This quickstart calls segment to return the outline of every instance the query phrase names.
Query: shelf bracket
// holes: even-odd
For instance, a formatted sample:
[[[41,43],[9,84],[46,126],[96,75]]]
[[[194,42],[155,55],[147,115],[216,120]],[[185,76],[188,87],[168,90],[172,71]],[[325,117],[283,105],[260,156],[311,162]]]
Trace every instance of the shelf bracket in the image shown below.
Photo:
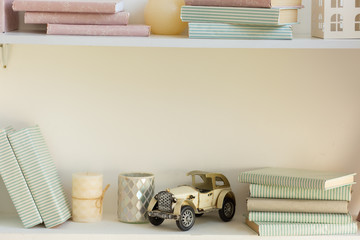
[[[0,44],[1,52],[1,57],[3,68],[6,68],[7,67],[8,53],[8,46],[9,48],[8,44]]]

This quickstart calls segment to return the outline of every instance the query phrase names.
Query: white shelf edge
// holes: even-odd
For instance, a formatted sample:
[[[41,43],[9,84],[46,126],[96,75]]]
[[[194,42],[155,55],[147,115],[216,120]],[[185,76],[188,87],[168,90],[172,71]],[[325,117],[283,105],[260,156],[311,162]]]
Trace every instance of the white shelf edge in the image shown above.
[[[7,44],[29,44],[52,45],[94,46],[109,46],[132,47],[160,47],[183,48],[248,48],[271,49],[360,49],[360,39],[326,39],[326,40],[314,38],[307,36],[295,36],[293,40],[233,40],[211,39],[190,39],[186,36],[167,36],[153,35],[149,37],[121,37],[99,36],[76,36],[54,35],[47,35],[42,32],[21,32],[15,31],[6,33],[0,34],[0,43]]]
[[[225,223],[221,221],[216,213],[213,213],[196,219],[196,222],[193,228],[187,232],[180,232],[176,226],[175,221],[171,220],[167,220],[161,225],[157,227],[147,224],[130,224],[118,222],[115,215],[106,215],[102,221],[97,223],[76,223],[69,221],[53,229],[47,229],[42,226],[38,226],[28,229],[23,228],[18,216],[0,214],[0,239],[27,240],[27,239],[48,240],[50,237],[52,240],[83,239],[89,240],[96,239],[108,239],[106,240],[124,239],[128,240],[135,239],[170,239],[174,240],[193,239],[197,239],[216,240],[221,239],[226,240],[230,239],[253,240],[259,239],[256,233],[243,223],[243,218],[237,215],[232,222]],[[277,240],[291,240],[295,239],[300,240],[354,240],[360,238],[360,231],[357,235],[318,236],[275,237]],[[261,237],[262,240],[272,240],[274,237]]]

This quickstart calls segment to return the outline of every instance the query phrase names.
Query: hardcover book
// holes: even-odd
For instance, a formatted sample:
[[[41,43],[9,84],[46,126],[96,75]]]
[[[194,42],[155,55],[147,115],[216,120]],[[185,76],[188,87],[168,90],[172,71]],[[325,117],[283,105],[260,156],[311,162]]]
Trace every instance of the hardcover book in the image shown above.
[[[12,31],[18,29],[19,21],[18,13],[13,11],[12,6],[12,4],[13,0],[0,0],[0,33],[2,33]]]
[[[208,39],[252,39],[285,40],[292,40],[292,30],[291,26],[287,25],[281,26],[262,26],[240,25],[229,24],[215,23],[194,23],[190,22],[189,25],[189,38]]]
[[[301,212],[308,213],[348,213],[348,201],[337,201],[315,200],[306,200],[284,199],[276,199],[254,198],[247,198],[247,211],[258,211],[263,212],[261,211],[272,212],[298,212],[303,213]]]
[[[357,223],[353,222],[348,224],[315,224],[293,223],[282,223],[260,222],[256,222],[250,221],[246,218],[246,224],[261,236],[300,236],[323,235],[338,235],[357,234]]]
[[[240,173],[239,177],[239,181],[243,183],[247,183],[265,185],[271,185],[289,187],[320,189],[326,190],[347,185],[354,184],[354,176],[357,174],[355,173],[348,174],[335,172],[319,171],[298,169],[276,168],[262,168],[264,169],[259,169]]]
[[[303,213],[281,212],[264,212],[250,211],[248,217],[249,221],[262,222],[272,222],[295,223],[313,223],[322,224],[320,223],[327,224],[348,224],[352,222],[352,216],[349,214],[322,213]]]
[[[56,35],[82,35],[105,36],[131,36],[148,37],[150,34],[150,26],[142,25],[129,25],[125,26],[117,25],[77,25],[55,24],[47,24],[47,34]]]
[[[68,12],[91,13],[114,13],[122,11],[124,7],[122,0],[106,0],[102,1],[98,0],[14,0],[13,5],[13,10],[16,11],[42,12]]]
[[[219,23],[241,24],[258,25],[268,25],[273,26],[294,24],[298,23],[298,9],[278,8],[248,8],[226,7],[197,6],[183,6],[181,9],[181,17],[182,21],[187,22],[196,22]]]
[[[129,12],[122,12],[111,14],[89,13],[75,13],[45,12],[26,12],[24,16],[24,22],[27,24],[73,24],[96,25],[127,25],[129,20]]]
[[[274,198],[297,199],[322,200],[340,200],[351,201],[351,189],[352,185],[348,185],[340,187],[327,190],[318,189],[302,188],[285,187],[277,186],[266,185],[250,184],[250,197],[259,198]]]
[[[4,129],[0,129],[0,174],[7,189],[10,197],[23,224],[25,228],[29,228],[37,225],[43,222],[37,207],[35,204],[33,197],[29,189],[23,174],[9,142],[7,137],[7,133],[15,132],[11,127]]]
[[[69,203],[66,198],[60,178],[57,172],[56,167],[48,150],[45,140],[40,131],[39,126],[32,127],[7,134],[14,152],[25,178],[44,223],[47,228],[54,227],[66,221],[71,217],[71,213]]]
[[[281,7],[301,7],[302,5],[302,0],[251,0],[253,1],[245,0],[185,0],[185,5],[200,6],[209,6],[230,7],[240,7],[261,8],[269,8],[274,7],[272,8]]]

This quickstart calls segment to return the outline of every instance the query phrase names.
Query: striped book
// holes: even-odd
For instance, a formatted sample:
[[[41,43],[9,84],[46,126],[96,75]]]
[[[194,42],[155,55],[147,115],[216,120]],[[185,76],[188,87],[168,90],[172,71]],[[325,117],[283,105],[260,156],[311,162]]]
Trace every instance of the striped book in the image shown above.
[[[58,175],[56,167],[49,152],[43,137],[38,126],[28,128],[8,134],[9,139],[17,159],[25,177],[27,183],[46,227],[54,227],[68,220],[71,216],[70,207],[65,195],[61,181]]]
[[[259,198],[274,198],[293,199],[297,199],[320,200],[336,200],[351,201],[351,186],[353,185],[348,185],[340,187],[327,190],[318,189],[300,188],[285,187],[277,186],[250,184],[250,197]]]
[[[249,8],[227,7],[196,6],[183,6],[181,9],[181,18],[183,22],[197,22],[220,23],[242,24],[257,25],[271,25],[273,26],[295,24],[298,23],[298,9],[294,8],[289,9],[281,8],[282,9],[276,8]]]
[[[289,187],[303,188],[320,189],[326,190],[347,185],[354,184],[354,177],[357,173],[347,174],[335,172],[318,171],[310,170],[295,169],[279,168],[262,168],[264,169],[259,169],[240,173],[239,177],[239,181],[243,183],[247,183],[265,185],[271,185]]]
[[[352,216],[349,214],[344,214],[322,213],[302,213],[280,212],[259,212],[253,211],[249,212],[248,219],[255,222],[271,222],[294,223],[305,223],[328,224],[348,224],[352,222]]]
[[[255,198],[247,198],[247,211],[258,211],[263,212],[261,211],[272,212],[293,212],[322,213],[348,213],[348,201],[338,201],[316,200],[307,200],[285,199],[277,199]]]
[[[279,39],[288,40],[292,40],[292,30],[291,26],[287,25],[281,26],[259,26],[243,25],[239,25],[216,23],[194,23],[192,21],[189,25],[189,38],[200,39],[258,39],[281,40]]]
[[[301,236],[324,235],[338,235],[357,234],[357,223],[353,222],[348,224],[315,224],[293,223],[282,223],[260,222],[256,222],[250,221],[246,219],[246,224],[261,236]]]
[[[9,193],[10,197],[23,224],[27,228],[32,227],[42,223],[43,222],[39,212],[24,177],[7,137],[7,133],[10,133],[14,131],[10,126],[8,128],[0,130],[0,174]]]

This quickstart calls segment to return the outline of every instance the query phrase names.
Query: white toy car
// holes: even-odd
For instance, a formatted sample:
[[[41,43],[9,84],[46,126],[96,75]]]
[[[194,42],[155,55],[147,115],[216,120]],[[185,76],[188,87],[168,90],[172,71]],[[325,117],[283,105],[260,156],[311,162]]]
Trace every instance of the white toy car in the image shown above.
[[[148,216],[149,220],[153,225],[158,226],[166,219],[174,219],[179,229],[183,231],[186,231],[192,228],[195,222],[195,216],[199,217],[205,213],[218,210],[220,218],[225,222],[231,221],[235,213],[235,207],[236,203],[234,194],[231,190],[229,182],[224,175],[217,173],[212,173],[200,171],[193,171],[186,174],[192,176],[192,186],[181,186],[157,193],[148,205]]]

